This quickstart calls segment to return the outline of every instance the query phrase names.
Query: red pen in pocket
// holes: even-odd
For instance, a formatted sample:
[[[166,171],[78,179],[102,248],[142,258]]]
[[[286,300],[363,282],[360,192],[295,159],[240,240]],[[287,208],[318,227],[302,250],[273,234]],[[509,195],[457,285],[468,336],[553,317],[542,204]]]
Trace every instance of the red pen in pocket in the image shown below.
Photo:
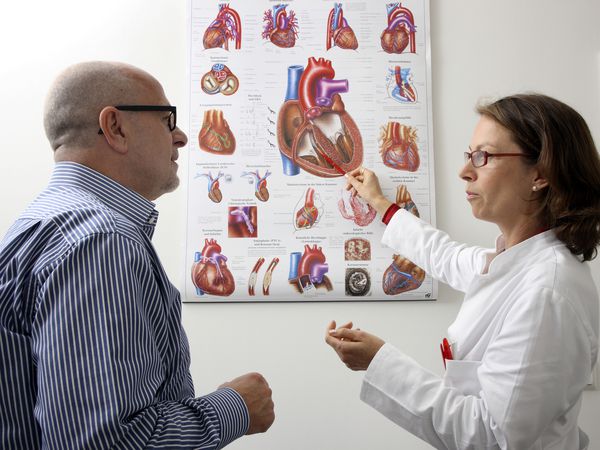
[[[444,366],[446,369],[446,361],[449,360],[453,360],[453,356],[451,346],[447,339],[445,337],[440,345]]]

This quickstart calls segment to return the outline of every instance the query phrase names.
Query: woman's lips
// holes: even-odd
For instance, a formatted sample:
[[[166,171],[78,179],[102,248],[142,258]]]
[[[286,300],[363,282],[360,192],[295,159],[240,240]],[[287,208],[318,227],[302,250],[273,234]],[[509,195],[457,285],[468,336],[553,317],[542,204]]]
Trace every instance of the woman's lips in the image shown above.
[[[466,191],[467,200],[471,200],[477,197],[478,195],[472,192]]]

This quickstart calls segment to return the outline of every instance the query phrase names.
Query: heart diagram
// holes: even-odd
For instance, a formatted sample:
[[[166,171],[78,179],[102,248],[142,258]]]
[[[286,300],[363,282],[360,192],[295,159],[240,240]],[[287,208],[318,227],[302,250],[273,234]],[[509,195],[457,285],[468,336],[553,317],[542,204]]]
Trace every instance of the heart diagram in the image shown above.
[[[396,66],[393,68],[389,69],[387,80],[387,89],[390,96],[395,100],[401,103],[413,103],[417,102],[417,92],[413,82],[413,76],[410,68],[403,68],[400,66]]]
[[[200,148],[209,153],[224,155],[230,155],[234,153],[236,146],[236,140],[221,110],[208,110],[204,112],[203,123],[198,138]]]
[[[228,96],[237,92],[239,85],[239,80],[226,65],[219,63],[213,65],[210,71],[204,74],[201,80],[201,88],[205,93],[213,95],[219,93]]]
[[[306,68],[292,65],[288,69],[288,81],[285,101],[279,112],[277,122],[277,137],[282,159],[284,175],[297,175],[301,168],[314,175],[321,177],[339,177],[361,165],[363,157],[363,143],[358,127],[346,109],[340,95],[348,91],[348,79],[334,79],[335,73],[331,61],[321,58],[310,57]]]
[[[409,126],[403,125],[397,122],[389,122],[386,126],[381,128],[381,134],[379,139],[380,149],[380,153],[383,163],[387,166],[397,170],[403,170],[413,172],[419,169],[420,161],[417,144],[417,129]]]
[[[315,200],[315,190],[312,188],[308,188],[306,192],[302,206],[298,205],[295,209],[295,229],[309,229],[316,225],[316,224],[322,215],[322,206],[318,207]]]
[[[358,41],[352,28],[349,26],[347,21],[344,17],[342,5],[341,3],[334,3],[334,7],[330,12],[328,18],[327,27],[326,47],[328,51],[333,45],[343,49],[349,49],[356,50],[358,47]]]
[[[363,227],[368,225],[376,218],[376,210],[373,208],[361,198],[357,195],[353,195],[345,189],[342,189],[340,196],[341,197],[338,201],[338,208],[342,216],[346,219],[353,221],[355,224]]]
[[[286,11],[287,4],[277,4],[271,9],[265,11],[263,19],[264,23],[263,31],[262,35],[263,39],[269,40],[275,45],[282,48],[287,48],[294,47],[298,34],[298,23],[294,11],[291,10],[289,16]]]
[[[242,26],[239,14],[227,4],[219,4],[219,12],[214,20],[205,31],[203,38],[203,44],[205,49],[222,48],[229,51],[229,41],[235,41],[235,49],[240,49],[242,40]]]
[[[219,188],[219,179],[224,176],[223,172],[219,172],[216,177],[213,177],[211,172],[199,174],[194,178],[207,178],[208,182],[208,195],[209,199],[215,203],[221,202],[222,198],[222,193]]]
[[[326,275],[329,269],[326,259],[321,247],[305,245],[303,253],[297,252],[290,253],[290,269],[288,279],[289,283],[295,287],[299,293],[307,294],[321,288],[331,291],[333,287],[331,282]]]
[[[393,263],[385,270],[383,277],[383,290],[388,295],[395,295],[412,290],[416,289],[420,287],[425,277],[425,271],[406,258],[400,255],[393,255]]]
[[[401,53],[409,46],[410,53],[416,53],[415,33],[416,29],[412,12],[409,9],[402,7],[401,3],[391,3],[387,5],[387,26],[381,34],[381,47],[385,52],[397,54]]]
[[[192,281],[196,289],[197,295],[201,295],[208,294],[220,296],[229,296],[235,291],[235,282],[232,274],[227,266],[227,257],[221,253],[222,249],[215,239],[205,239],[205,244],[202,252],[195,252],[195,260],[192,266],[191,273]]]
[[[270,195],[267,187],[267,183],[266,179],[271,173],[268,169],[265,174],[265,175],[261,177],[260,172],[257,170],[250,172],[243,172],[241,176],[243,177],[247,177],[251,180],[249,181],[254,184],[255,191],[254,193],[256,198],[261,201],[264,202],[268,201]]]

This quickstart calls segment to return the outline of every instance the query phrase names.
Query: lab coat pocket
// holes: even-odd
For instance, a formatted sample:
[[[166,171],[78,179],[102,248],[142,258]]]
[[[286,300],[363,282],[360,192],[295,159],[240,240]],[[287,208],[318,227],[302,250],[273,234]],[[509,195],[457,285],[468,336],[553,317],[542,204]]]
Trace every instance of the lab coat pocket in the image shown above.
[[[445,361],[447,365],[444,380],[444,385],[458,390],[464,395],[474,395],[478,396],[481,390],[481,386],[477,374],[477,370],[481,364],[481,361],[449,360]]]

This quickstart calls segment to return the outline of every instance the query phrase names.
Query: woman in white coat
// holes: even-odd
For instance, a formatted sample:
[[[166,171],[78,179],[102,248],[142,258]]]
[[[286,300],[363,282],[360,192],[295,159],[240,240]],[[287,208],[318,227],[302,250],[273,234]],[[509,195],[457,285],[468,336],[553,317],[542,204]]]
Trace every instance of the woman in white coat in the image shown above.
[[[598,355],[599,299],[587,262],[595,257],[600,239],[600,161],[591,134],[583,118],[569,106],[544,95],[530,94],[507,97],[476,108],[481,117],[475,129],[460,176],[466,183],[466,197],[476,218],[497,224],[501,232],[493,250],[456,243],[446,235],[384,197],[375,173],[362,167],[348,174],[348,188],[364,199],[381,214],[387,225],[382,242],[418,265],[433,277],[466,294],[455,322],[447,330],[453,358],[446,361],[446,372],[442,378],[426,370],[406,354],[372,334],[353,328],[351,323],[336,328],[335,321],[329,324],[325,340],[351,370],[366,370],[361,392],[361,399],[416,436],[441,449],[585,449],[589,439],[576,425],[584,390]]]

